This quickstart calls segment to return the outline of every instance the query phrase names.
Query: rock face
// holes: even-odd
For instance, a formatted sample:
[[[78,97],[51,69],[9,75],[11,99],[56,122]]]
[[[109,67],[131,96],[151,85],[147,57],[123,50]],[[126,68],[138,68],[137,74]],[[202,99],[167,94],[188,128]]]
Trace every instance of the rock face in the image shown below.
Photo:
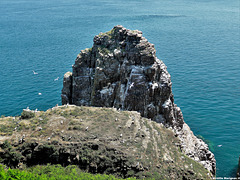
[[[190,157],[199,162],[213,174],[215,174],[216,164],[214,156],[209,150],[207,145],[201,140],[195,137],[189,127],[184,121],[182,113],[179,107],[174,103],[171,80],[166,65],[156,57],[156,51],[153,44],[149,43],[146,38],[142,37],[142,32],[137,30],[131,31],[119,25],[114,27],[110,32],[102,33],[94,37],[94,43],[92,48],[83,50],[76,58],[72,73],[68,72],[64,76],[62,95],[62,104],[70,104],[103,107],[113,107],[124,110],[137,111],[141,113],[141,116],[149,118],[157,122],[161,123],[174,130],[176,136],[181,140],[180,147],[183,152]]]

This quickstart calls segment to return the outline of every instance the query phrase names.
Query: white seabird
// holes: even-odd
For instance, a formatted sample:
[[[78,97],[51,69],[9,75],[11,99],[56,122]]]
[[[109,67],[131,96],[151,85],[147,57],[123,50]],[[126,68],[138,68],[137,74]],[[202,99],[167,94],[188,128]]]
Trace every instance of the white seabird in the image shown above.
[[[56,79],[53,80],[55,81],[59,80],[59,77],[56,78]]]
[[[131,89],[134,85],[134,82],[132,82],[129,88]]]
[[[33,74],[37,75],[38,73],[33,70],[32,69],[33,73]]]

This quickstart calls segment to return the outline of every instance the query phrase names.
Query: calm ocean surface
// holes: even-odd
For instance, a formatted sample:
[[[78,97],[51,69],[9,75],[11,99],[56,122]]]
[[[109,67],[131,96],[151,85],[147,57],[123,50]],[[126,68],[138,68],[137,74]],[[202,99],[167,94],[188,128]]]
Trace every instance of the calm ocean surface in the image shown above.
[[[235,175],[240,153],[240,11],[240,0],[121,0],[58,0],[0,0],[0,115],[16,115],[21,113],[22,109],[28,106],[33,109],[45,110],[61,103],[61,97],[62,79],[65,72],[71,71],[71,66],[80,50],[92,46],[93,37],[100,32],[108,31],[116,25],[120,24],[129,29],[137,29],[143,31],[143,35],[156,46],[158,58],[162,59],[167,66],[172,78],[175,103],[181,107],[185,120],[191,128],[195,134],[201,135],[211,142],[211,146],[217,161],[217,176],[223,176],[227,177]],[[39,73],[34,75],[33,71]],[[54,81],[58,76],[59,80]]]

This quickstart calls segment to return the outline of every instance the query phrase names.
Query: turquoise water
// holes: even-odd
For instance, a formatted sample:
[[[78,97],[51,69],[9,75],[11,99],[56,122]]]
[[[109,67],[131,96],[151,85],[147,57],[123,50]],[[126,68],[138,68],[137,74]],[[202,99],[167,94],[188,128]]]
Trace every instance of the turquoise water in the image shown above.
[[[28,106],[33,109],[45,110],[62,102],[60,98],[63,74],[67,71],[71,71],[71,66],[80,50],[92,46],[93,35],[110,30],[113,26],[120,24],[130,29],[140,29],[148,40],[155,45],[158,57],[164,61],[167,66],[172,78],[175,101],[181,108],[185,119],[195,134],[199,134],[210,141],[217,161],[217,175],[226,177],[235,175],[240,149],[240,31],[240,0],[134,0],[130,1],[124,0],[117,1],[113,0],[59,0],[0,0],[0,103],[0,115],[13,115],[20,114],[23,108]],[[34,75],[33,71],[39,73]],[[54,81],[58,76],[59,80]]]

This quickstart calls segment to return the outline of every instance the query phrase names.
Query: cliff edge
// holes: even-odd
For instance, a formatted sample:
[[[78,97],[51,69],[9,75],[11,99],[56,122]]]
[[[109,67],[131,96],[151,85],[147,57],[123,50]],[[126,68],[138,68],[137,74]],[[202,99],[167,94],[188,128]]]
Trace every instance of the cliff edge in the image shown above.
[[[115,176],[124,178],[135,177],[138,179],[182,179],[186,180],[201,179],[211,179],[210,173],[200,164],[183,154],[176,145],[179,141],[172,131],[160,124],[143,117],[137,111],[120,111],[115,108],[92,107],[69,105],[52,107],[45,112],[28,110],[23,112],[21,117],[8,117],[0,118],[0,162],[10,167],[23,169],[30,166],[48,164],[60,164],[63,166],[76,165],[82,170],[92,173],[111,174]]]
[[[200,163],[214,175],[216,170],[216,162],[214,156],[209,150],[208,146],[202,140],[197,138],[192,132],[189,127],[184,121],[182,113],[179,107],[174,103],[172,91],[172,82],[166,66],[163,62],[156,57],[156,51],[153,44],[149,43],[146,38],[142,37],[142,32],[137,30],[131,31],[119,25],[114,27],[110,32],[102,33],[94,37],[94,43],[92,48],[82,50],[78,55],[73,66],[73,72],[67,72],[64,76],[62,95],[62,104],[70,104],[101,107],[114,107],[121,110],[138,111],[142,117],[149,118],[173,130],[175,136],[179,138],[180,142],[178,144],[182,152],[191,158]]]

